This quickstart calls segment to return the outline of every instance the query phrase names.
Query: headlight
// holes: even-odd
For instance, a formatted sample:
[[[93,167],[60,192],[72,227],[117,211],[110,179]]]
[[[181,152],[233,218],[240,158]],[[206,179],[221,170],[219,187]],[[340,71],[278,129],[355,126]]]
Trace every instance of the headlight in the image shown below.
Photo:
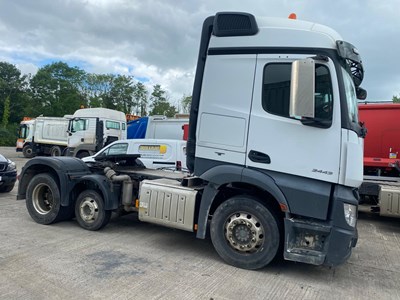
[[[344,203],[344,214],[346,221],[351,227],[355,227],[357,218],[357,208],[355,205]]]
[[[10,160],[7,168],[6,171],[12,171],[16,170],[16,164],[13,162],[11,161]]]

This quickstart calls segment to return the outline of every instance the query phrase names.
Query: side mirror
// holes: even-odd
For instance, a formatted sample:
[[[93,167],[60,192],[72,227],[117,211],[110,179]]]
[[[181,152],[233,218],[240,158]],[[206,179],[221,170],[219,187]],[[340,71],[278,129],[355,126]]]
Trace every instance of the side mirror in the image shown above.
[[[290,100],[289,115],[292,117],[299,118],[303,117],[310,118],[314,118],[315,114],[315,102],[314,98],[315,90],[315,61],[310,58],[306,58],[308,59],[298,60],[292,63],[291,77],[290,96]]]
[[[357,87],[356,90],[356,95],[357,99],[361,100],[365,100],[367,97],[367,91],[364,89],[360,87]]]

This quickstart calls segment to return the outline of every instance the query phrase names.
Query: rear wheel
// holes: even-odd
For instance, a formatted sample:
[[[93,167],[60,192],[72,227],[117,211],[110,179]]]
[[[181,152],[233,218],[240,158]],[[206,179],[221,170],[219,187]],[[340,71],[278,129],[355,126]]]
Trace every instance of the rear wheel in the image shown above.
[[[53,156],[61,156],[61,154],[62,152],[60,147],[58,146],[53,146],[50,150],[50,155]]]
[[[35,156],[33,150],[32,146],[30,145],[25,145],[23,148],[22,152],[24,157],[27,158],[31,158]]]
[[[34,175],[27,188],[26,207],[31,217],[38,223],[47,225],[67,218],[71,215],[70,211],[70,207],[65,207],[61,206],[59,187],[51,174],[47,173]]]
[[[259,269],[264,267],[270,263],[276,256],[280,245],[280,223],[274,213],[255,198],[250,196],[236,196],[224,202],[218,207],[213,216],[211,221],[210,230],[212,242],[219,255],[228,263],[236,267],[247,269]]]
[[[85,151],[83,151],[79,152],[76,156],[77,158],[82,159],[82,158],[90,156],[89,152]]]
[[[78,222],[81,227],[85,229],[94,231],[103,228],[110,220],[111,215],[111,211],[104,209],[104,202],[103,198],[99,193],[94,190],[86,190],[81,193],[78,197],[76,201],[75,208],[75,215]]]

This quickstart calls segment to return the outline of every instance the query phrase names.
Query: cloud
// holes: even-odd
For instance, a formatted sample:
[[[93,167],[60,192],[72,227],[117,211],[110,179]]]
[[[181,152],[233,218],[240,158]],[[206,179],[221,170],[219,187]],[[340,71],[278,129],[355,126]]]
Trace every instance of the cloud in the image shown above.
[[[338,31],[344,38],[357,46],[364,60],[366,72],[364,87],[369,91],[369,99],[390,99],[394,93],[400,93],[398,70],[400,63],[395,57],[400,46],[400,20],[397,10],[397,1],[358,0],[350,1],[341,0],[328,2],[319,0],[299,1],[267,1],[256,0],[249,2],[236,0],[204,1],[172,0],[149,0],[145,1],[131,0],[37,0],[33,1],[0,1],[0,59],[16,64],[28,72],[35,71],[34,66],[40,67],[43,61],[55,61],[60,60],[75,63],[89,72],[130,74],[138,78],[147,78],[146,85],[157,83],[167,89],[171,99],[180,99],[182,94],[191,94],[202,22],[208,16],[220,11],[246,11],[258,16],[286,17],[292,12],[297,12],[298,18],[327,25]]]

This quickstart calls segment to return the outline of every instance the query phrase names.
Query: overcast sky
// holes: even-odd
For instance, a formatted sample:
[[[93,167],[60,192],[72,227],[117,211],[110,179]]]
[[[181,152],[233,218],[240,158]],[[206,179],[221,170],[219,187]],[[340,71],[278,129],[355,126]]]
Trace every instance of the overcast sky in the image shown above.
[[[22,72],[34,74],[38,68],[54,61],[65,61],[71,66],[77,66],[89,72],[129,74],[149,85],[158,83],[167,90],[171,100],[179,100],[183,94],[191,95],[202,23],[206,17],[220,11],[246,11],[257,16],[280,17],[285,18],[294,11],[299,19],[319,23],[331,27],[340,33],[344,40],[356,45],[362,56],[366,73],[362,86],[368,90],[368,100],[391,100],[393,95],[400,95],[400,0],[294,0],[290,1],[266,0],[87,0],[0,0],[0,60],[15,64]]]

